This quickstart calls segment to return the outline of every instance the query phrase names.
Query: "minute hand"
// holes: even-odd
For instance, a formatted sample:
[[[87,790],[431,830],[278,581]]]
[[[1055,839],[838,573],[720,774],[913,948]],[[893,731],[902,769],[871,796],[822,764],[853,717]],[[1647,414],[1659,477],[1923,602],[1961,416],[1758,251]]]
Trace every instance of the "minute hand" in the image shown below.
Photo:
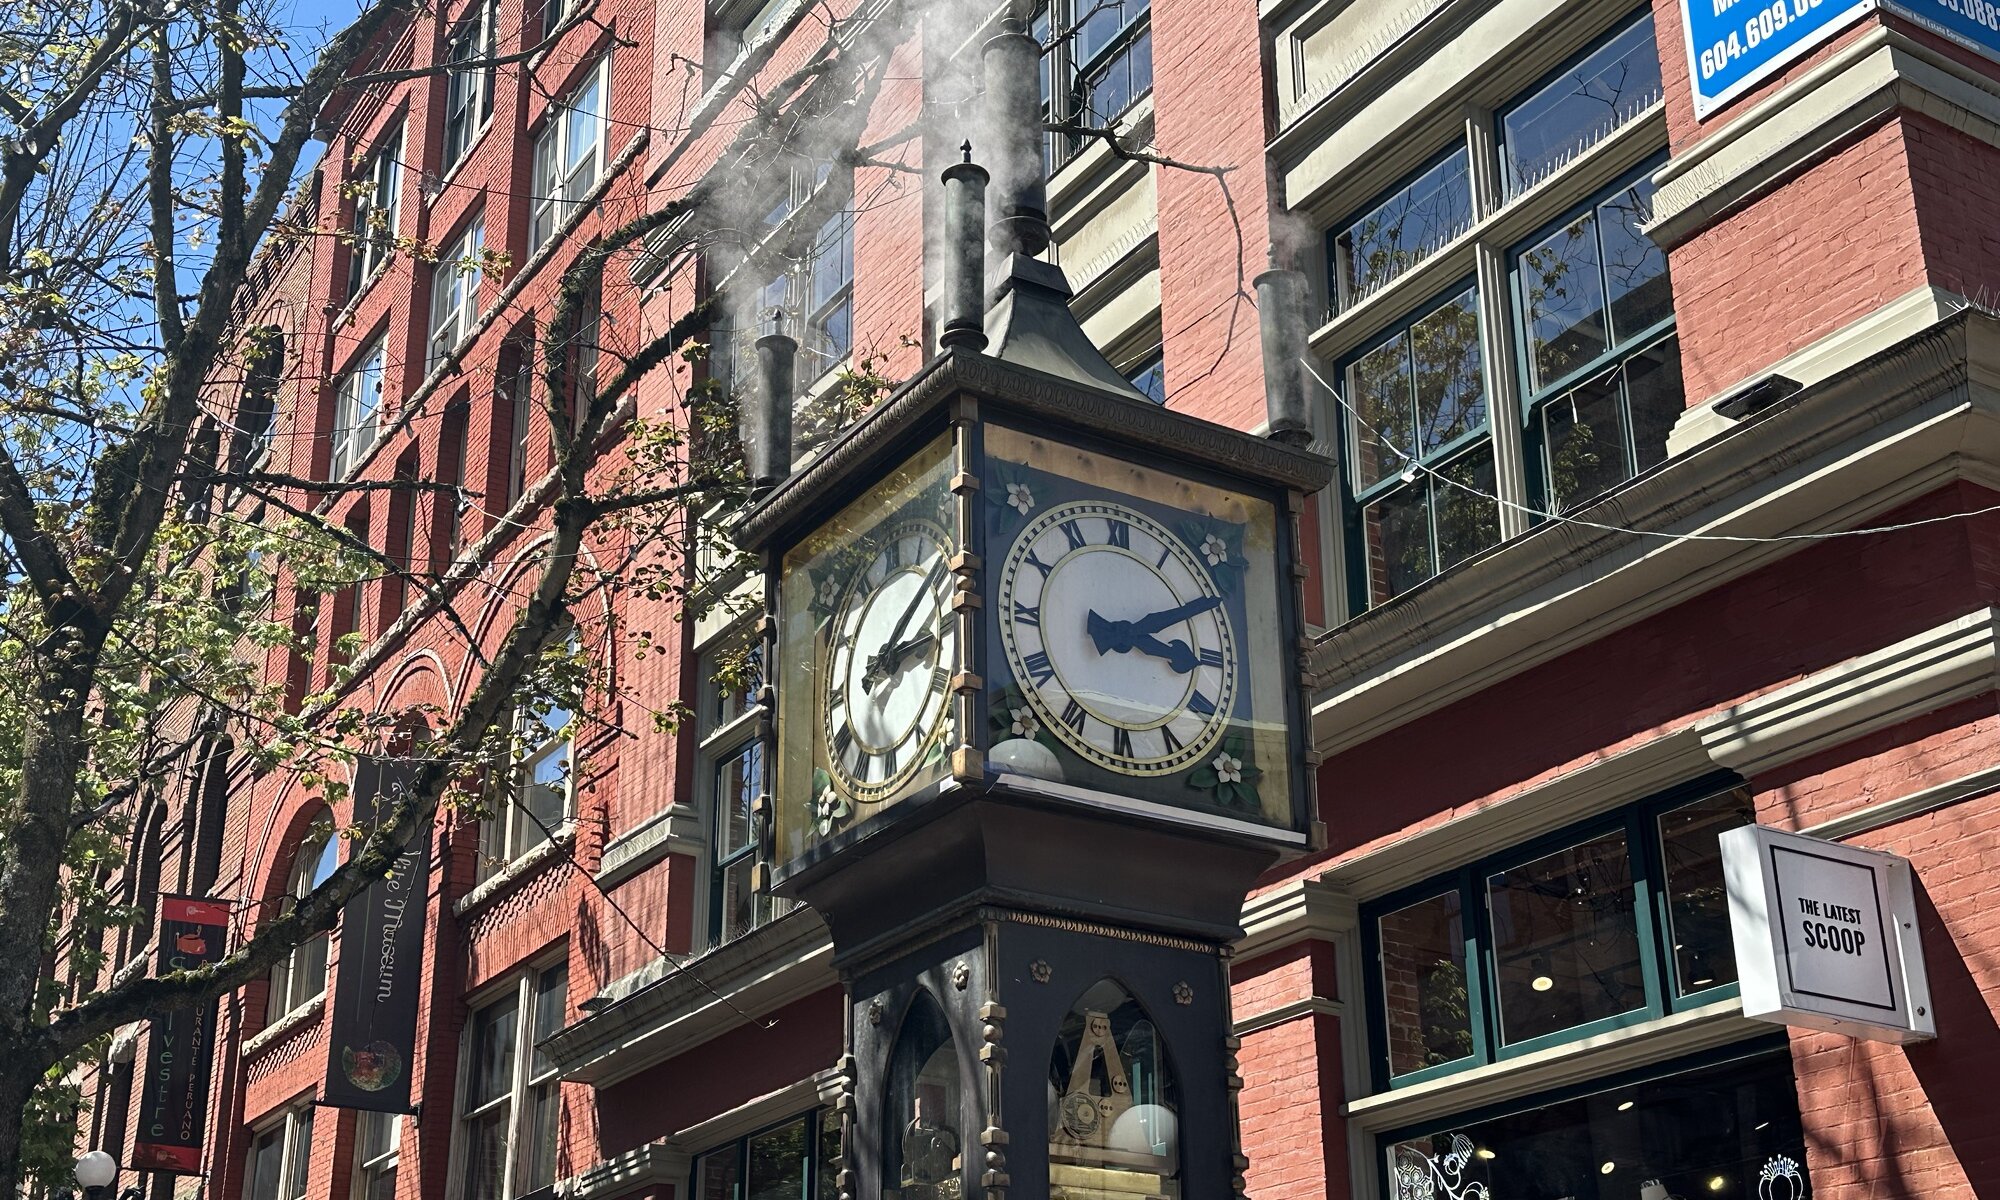
[[[1154,613],[1129,623],[1131,634],[1144,635],[1156,633],[1170,626],[1220,606],[1224,602],[1220,596],[1204,596],[1174,608]]]

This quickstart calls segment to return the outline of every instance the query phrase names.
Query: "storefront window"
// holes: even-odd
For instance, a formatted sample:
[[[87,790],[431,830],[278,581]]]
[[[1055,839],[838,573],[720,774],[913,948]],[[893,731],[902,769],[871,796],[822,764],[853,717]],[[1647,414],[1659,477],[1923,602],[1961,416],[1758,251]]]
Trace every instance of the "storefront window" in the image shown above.
[[[1525,846],[1506,850],[1370,903],[1362,913],[1371,976],[1367,989],[1378,1086],[1402,1086],[1723,999],[1736,983],[1718,834],[1755,819],[1749,793],[1735,777],[1718,774]]]
[[[1085,992],[1065,1020],[1050,1064],[1050,1181],[1052,1194],[1090,1200],[1143,1196],[1159,1200],[1178,1200],[1178,1103],[1173,1075],[1160,1034],[1141,1006],[1118,984],[1104,979]]]
[[[694,1163],[692,1196],[701,1200],[836,1200],[839,1145],[838,1119],[830,1110],[818,1110],[703,1153]]]
[[[1378,922],[1390,1067],[1392,1074],[1403,1075],[1456,1061],[1474,1052],[1465,939],[1459,892],[1452,890],[1383,915]]]
[[[1502,1040],[1511,1045],[1645,1007],[1646,999],[1638,936],[1636,900],[1626,837],[1621,830],[1489,876],[1486,885],[1494,942],[1494,957]]]
[[[1676,992],[1684,996],[1737,981],[1737,974],[1718,836],[1724,831],[1754,823],[1754,810],[1748,790],[1739,786],[1659,815],[1658,825]]]
[[[962,1194],[966,1144],[963,1129],[963,1100],[957,1050],[943,1012],[928,995],[920,995],[906,1017],[890,1064],[887,1135],[883,1149],[884,1195],[904,1200],[954,1200]]]
[[[1568,1098],[1537,1098],[1517,1113],[1385,1140],[1388,1195],[1397,1200],[1541,1197],[1571,1200],[1804,1200],[1810,1193],[1795,1086],[1788,1052],[1782,1046],[1735,1061],[1653,1077]]]

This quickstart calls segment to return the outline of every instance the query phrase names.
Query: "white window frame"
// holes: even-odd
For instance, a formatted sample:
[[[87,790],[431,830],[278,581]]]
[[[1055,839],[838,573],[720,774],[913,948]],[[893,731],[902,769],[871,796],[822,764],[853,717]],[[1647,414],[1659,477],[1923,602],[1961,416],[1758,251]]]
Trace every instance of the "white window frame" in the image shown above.
[[[270,966],[266,1008],[266,1028],[321,998],[325,994],[327,965],[330,958],[330,931],[323,931],[292,947]],[[328,873],[339,865],[339,840],[329,833],[325,838],[313,837],[301,842],[288,873],[286,890],[279,899],[276,916],[283,917],[325,878],[319,870],[331,854],[332,863]]]
[[[441,174],[447,175],[465,159],[484,131],[492,115],[495,70],[491,67],[465,69],[449,65],[457,62],[489,59],[494,56],[497,0],[475,0],[471,9],[453,28],[445,48],[446,69],[443,123]]]
[[[610,74],[611,54],[607,50],[561,101],[550,105],[544,117],[544,125],[534,142],[529,249],[531,253],[548,242],[567,219],[570,211],[594,187],[605,171],[611,79]],[[595,110],[579,107],[585,96],[594,96]]]
[[[763,707],[748,701],[735,714],[722,718],[719,708],[725,693],[715,677],[721,657],[742,651],[747,642],[747,624],[715,638],[699,655],[700,706],[697,723],[697,798],[708,833],[709,848],[705,857],[705,881],[698,901],[698,934],[704,949],[713,949],[757,929],[796,906],[792,903],[771,896],[762,897],[763,911],[754,910],[750,925],[727,937],[722,929],[722,877],[725,866],[721,854],[726,818],[722,811],[718,780],[720,769],[755,744]],[[755,830],[750,831],[748,848],[731,854],[730,863],[757,858]],[[760,769],[769,772],[773,766],[765,762]]]
[[[309,1104],[296,1104],[253,1127],[246,1160],[243,1194],[246,1200],[305,1200],[308,1195],[312,1136],[315,1124],[313,1107]],[[267,1196],[256,1192],[256,1164],[259,1145],[272,1136],[278,1138],[280,1165],[276,1196]]]
[[[431,333],[426,371],[433,369],[472,333],[480,314],[479,304],[483,270],[481,265],[484,227],[483,212],[474,216],[438,260],[432,282],[430,314]]]
[[[357,180],[367,185],[355,195],[347,298],[357,296],[386,266],[394,251],[398,225],[401,184],[401,154],[404,130],[400,125],[386,135],[369,159]]]
[[[533,1059],[540,982],[559,968],[564,971],[563,1010],[557,1014],[557,1030],[567,1023],[569,1002],[566,952],[538,961],[470,1005],[461,1051],[462,1068],[453,1138],[457,1168],[451,1191],[456,1200],[511,1200],[546,1185],[536,1183],[531,1188],[523,1177],[531,1163],[524,1150],[529,1114],[542,1089],[554,1089],[553,1102],[560,1106],[560,1075],[552,1062],[537,1072]],[[504,1095],[474,1105],[472,1101],[478,1063],[479,1013],[512,997],[516,1006],[510,1083]],[[500,1174],[501,1190],[497,1195],[470,1196],[474,1176],[472,1127],[477,1122],[505,1110],[505,1152]]]
[[[341,378],[337,389],[333,427],[330,434],[331,450],[329,478],[335,480],[345,479],[374,445],[380,427],[387,364],[386,336],[377,339],[355,359],[353,365]]]
[[[577,722],[575,707],[564,710],[570,717],[564,725],[555,728],[525,705],[516,708],[512,762],[494,812],[480,820],[477,882],[485,882],[562,833],[573,820],[575,774],[574,736]],[[529,802],[537,768],[554,761],[562,764],[562,814],[545,829],[530,813]]]
[[[401,1130],[404,1118],[400,1114],[362,1111],[357,1121],[355,1139],[355,1168],[353,1174],[352,1195],[355,1200],[369,1200],[375,1180],[399,1173],[400,1162]],[[386,1122],[388,1127],[387,1147],[372,1157],[368,1153],[367,1125],[377,1121]]]

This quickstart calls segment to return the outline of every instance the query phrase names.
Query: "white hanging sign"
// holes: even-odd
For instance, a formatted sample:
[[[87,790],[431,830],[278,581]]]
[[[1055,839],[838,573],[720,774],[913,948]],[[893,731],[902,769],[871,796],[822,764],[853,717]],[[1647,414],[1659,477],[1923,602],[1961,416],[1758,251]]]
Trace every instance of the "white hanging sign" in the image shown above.
[[[1917,923],[1912,871],[1906,858],[1757,825],[1730,830],[1720,836],[1744,1015],[1755,1019],[1904,1044],[1936,1036]]]

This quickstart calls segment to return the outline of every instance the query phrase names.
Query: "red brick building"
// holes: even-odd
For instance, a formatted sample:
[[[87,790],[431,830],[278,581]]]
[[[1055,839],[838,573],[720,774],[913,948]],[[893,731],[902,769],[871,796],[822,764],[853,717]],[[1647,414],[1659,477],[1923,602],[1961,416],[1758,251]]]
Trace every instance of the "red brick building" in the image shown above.
[[[1270,243],[1313,281],[1318,444],[1342,470],[1307,518],[1318,849],[1276,867],[1248,900],[1233,964],[1246,1192],[1260,1200],[1960,1196],[2000,1188],[1985,1082],[1999,1066],[1997,928],[1981,866],[2000,851],[2000,446],[1994,428],[2000,324],[1980,306],[2000,282],[2000,66],[1892,10],[1870,11],[1702,119],[1694,113],[1682,5],[1671,0],[1270,0],[1250,6],[1065,0],[1043,15],[1054,123],[1113,126],[1171,163],[1121,156],[1095,136],[1050,134],[1052,246],[1085,331],[1139,387],[1176,409],[1249,430],[1264,419],[1253,278]],[[715,664],[749,638],[750,617],[627,611],[625,626],[674,632],[643,658],[612,640],[601,733],[524,729],[530,783],[495,821],[438,826],[413,1118],[311,1108],[325,1056],[322,982],[339,936],[225,1002],[206,1191],[224,1198],[833,1197],[830,1105],[840,1092],[844,1000],[822,923],[754,891],[755,698],[715,684]],[[531,552],[547,438],[513,386],[569,258],[593,236],[700,181],[747,78],[768,82],[804,61],[826,32],[811,5],[615,1],[524,64],[358,91],[327,114],[328,146],[304,220],[443,248],[437,265],[379,238],[319,239],[287,266],[268,317],[310,384],[279,394],[270,452],[297,474],[414,475],[479,491],[470,509],[352,497],[339,519],[387,553],[442,561],[511,523],[491,571],[496,593]],[[905,162],[800,170],[768,221],[806,251],[773,261],[670,230],[602,308],[602,345],[668,326],[713,289],[785,298],[800,325],[802,391],[823,392],[839,364],[874,354],[890,379],[910,374],[934,343],[936,175],[964,135],[966,93],[953,72],[990,14],[938,9],[906,20],[860,142],[919,136]],[[1716,835],[1752,821],[1898,853],[1914,864],[1938,1037],[1906,1047],[1756,1022],[1742,1016]],[[239,771],[219,889],[254,914],[319,869],[308,788]],[[382,60],[419,66],[532,44],[551,17],[513,0],[471,0],[399,31]],[[417,631],[351,688],[383,711],[454,706],[474,668],[446,630]],[[334,641],[389,635],[402,599],[384,587],[295,615]],[[273,658],[298,697],[331,686],[331,663]],[[695,376],[679,363],[651,379],[639,407],[677,405]],[[484,277],[450,269],[484,246],[506,261]],[[667,732],[643,718],[678,701],[693,717]]]

